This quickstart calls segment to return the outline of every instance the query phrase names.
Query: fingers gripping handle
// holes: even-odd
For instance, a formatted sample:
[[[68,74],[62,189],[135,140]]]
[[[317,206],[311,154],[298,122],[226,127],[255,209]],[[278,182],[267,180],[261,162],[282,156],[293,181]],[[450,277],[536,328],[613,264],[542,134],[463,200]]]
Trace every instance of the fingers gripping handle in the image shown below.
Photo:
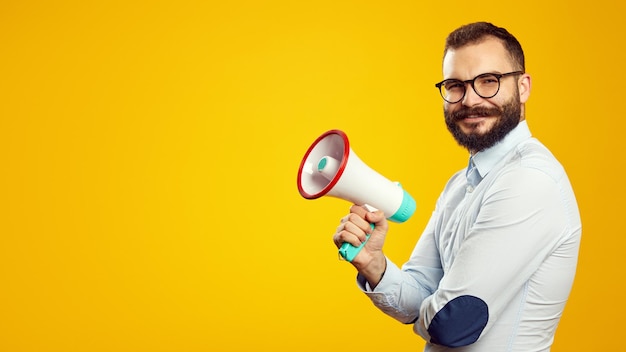
[[[349,262],[353,262],[352,261],[365,245],[369,239],[371,235],[367,234],[366,236],[366,240],[357,247],[356,247],[351,244],[347,242],[344,242],[339,249],[339,253],[341,257]],[[374,229],[374,224],[370,224],[371,228]]]

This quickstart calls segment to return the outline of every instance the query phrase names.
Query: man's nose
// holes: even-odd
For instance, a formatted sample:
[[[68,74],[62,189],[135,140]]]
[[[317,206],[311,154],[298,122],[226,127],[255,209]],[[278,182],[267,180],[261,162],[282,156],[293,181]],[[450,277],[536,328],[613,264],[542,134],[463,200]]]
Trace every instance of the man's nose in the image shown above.
[[[465,90],[465,94],[462,100],[462,104],[466,106],[471,107],[480,104],[483,100],[485,98],[480,97],[476,92],[473,87],[471,83],[466,83]]]

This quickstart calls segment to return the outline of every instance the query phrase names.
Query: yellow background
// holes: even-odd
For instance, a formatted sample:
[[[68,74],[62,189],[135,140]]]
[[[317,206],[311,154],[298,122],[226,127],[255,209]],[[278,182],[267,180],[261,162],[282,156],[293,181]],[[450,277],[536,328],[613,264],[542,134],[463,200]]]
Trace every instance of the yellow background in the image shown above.
[[[532,130],[564,164],[575,189],[583,218],[583,238],[578,275],[552,351],[623,351],[624,283],[623,171],[624,93],[624,2],[601,0],[579,6],[569,1],[500,2],[342,1],[3,1],[0,6],[0,351],[420,351],[423,342],[411,329],[378,312],[356,288],[352,266],[338,260],[331,236],[350,204],[334,198],[306,201],[297,193],[296,174],[302,155],[317,136],[333,127],[345,130],[358,157],[385,176],[401,183],[419,203],[415,216],[405,224],[392,225],[385,252],[399,264],[407,259],[447,178],[466,163],[467,153],[455,144],[443,124],[440,98],[433,84],[441,79],[441,56],[445,34],[462,24],[483,19],[506,27],[522,41],[534,84],[526,115]]]

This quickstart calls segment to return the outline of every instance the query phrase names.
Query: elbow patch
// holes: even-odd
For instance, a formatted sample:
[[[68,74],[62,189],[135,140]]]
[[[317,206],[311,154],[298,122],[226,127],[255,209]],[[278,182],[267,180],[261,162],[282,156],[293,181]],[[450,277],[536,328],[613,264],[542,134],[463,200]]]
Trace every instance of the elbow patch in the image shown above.
[[[468,295],[464,295],[455,298],[448,302],[435,316],[431,322],[428,329],[432,343],[449,347],[458,347],[468,345],[477,341],[488,321],[488,308],[486,303],[481,299],[477,297]]]

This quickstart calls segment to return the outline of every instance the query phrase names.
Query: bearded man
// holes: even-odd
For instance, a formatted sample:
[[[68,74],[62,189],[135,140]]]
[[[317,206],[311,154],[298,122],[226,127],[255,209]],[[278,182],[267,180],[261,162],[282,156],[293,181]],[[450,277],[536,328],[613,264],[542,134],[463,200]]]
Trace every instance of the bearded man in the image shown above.
[[[518,40],[505,29],[485,22],[463,25],[447,36],[443,59],[443,80],[435,85],[444,100],[444,114],[447,127],[457,142],[470,152],[469,165],[450,178],[437,201],[434,210],[409,259],[400,267],[383,254],[383,246],[388,229],[387,219],[380,211],[370,212],[365,207],[353,205],[332,237],[338,248],[346,242],[356,247],[366,243],[350,263],[357,269],[357,286],[385,313],[405,324],[413,324],[415,332],[426,340],[425,351],[489,352],[506,351],[550,351],[556,328],[570,293],[576,269],[582,228],[575,196],[565,171],[550,151],[531,135],[525,116],[525,105],[531,91],[531,77],[525,70],[524,53]]]

